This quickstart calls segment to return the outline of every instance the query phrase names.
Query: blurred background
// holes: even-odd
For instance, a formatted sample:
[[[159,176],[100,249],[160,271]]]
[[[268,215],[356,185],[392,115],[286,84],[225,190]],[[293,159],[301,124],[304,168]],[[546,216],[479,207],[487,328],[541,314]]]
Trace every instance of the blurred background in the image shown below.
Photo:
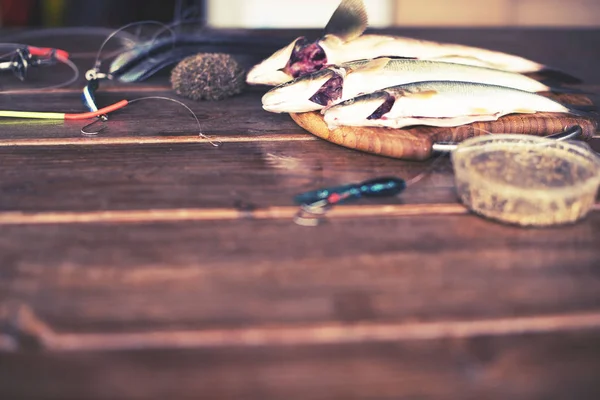
[[[176,18],[186,17],[200,19],[215,27],[271,28],[296,27],[322,27],[341,0],[129,0],[0,0],[0,26],[7,27],[34,26],[120,26],[129,22],[149,19],[168,22]],[[368,8],[372,26],[535,26],[600,27],[600,0],[373,0],[364,0]]]

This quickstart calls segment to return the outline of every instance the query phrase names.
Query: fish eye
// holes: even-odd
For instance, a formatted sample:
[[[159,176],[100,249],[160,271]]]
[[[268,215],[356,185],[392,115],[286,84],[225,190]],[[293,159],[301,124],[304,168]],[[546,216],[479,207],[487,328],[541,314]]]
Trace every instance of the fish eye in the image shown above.
[[[351,99],[344,101],[344,103],[342,104],[346,105],[350,105],[354,104],[355,100],[353,97],[352,99]]]

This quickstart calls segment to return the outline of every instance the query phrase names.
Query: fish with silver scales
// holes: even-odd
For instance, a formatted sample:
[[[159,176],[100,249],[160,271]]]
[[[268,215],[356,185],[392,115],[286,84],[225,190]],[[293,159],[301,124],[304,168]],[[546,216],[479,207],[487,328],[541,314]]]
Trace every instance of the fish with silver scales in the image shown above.
[[[404,37],[373,34],[363,34],[368,26],[368,18],[363,0],[343,0],[326,26],[322,37],[313,42],[304,37],[298,38],[251,69],[247,76],[247,84],[279,85],[297,77],[317,71],[329,65],[335,65],[361,59],[373,59],[384,56],[431,60],[491,68],[520,73],[535,73],[546,74],[566,83],[580,83],[579,79],[548,66],[512,54],[464,45],[421,40]]]
[[[262,98],[263,109],[272,112],[304,112],[320,110],[356,96],[397,85],[425,81],[464,81],[491,84],[533,92],[579,93],[577,89],[549,86],[541,82],[521,74],[487,68],[425,60],[383,58],[371,60],[360,60],[328,67],[277,86],[268,91]]]
[[[591,117],[587,113],[537,94],[500,86],[467,82],[443,81],[432,81],[400,85],[356,97],[323,110],[325,121],[331,130],[339,126],[369,126],[395,128],[416,125],[425,125],[441,127],[452,127],[480,121],[494,121],[502,116],[514,113],[533,114],[538,112],[563,113],[584,117]]]

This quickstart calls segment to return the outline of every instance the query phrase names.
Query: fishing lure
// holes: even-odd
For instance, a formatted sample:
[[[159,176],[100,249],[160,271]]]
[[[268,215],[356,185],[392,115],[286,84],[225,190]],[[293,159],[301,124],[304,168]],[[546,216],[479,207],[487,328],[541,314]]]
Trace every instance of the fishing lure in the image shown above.
[[[407,182],[402,179],[394,177],[382,177],[359,183],[350,184],[320,189],[303,193],[298,195],[294,199],[295,203],[300,205],[300,209],[294,218],[294,222],[300,225],[307,226],[315,226],[319,224],[321,218],[330,207],[347,201],[354,200],[364,197],[371,198],[392,197],[397,195],[404,191],[407,186]]]
[[[107,128],[106,123],[108,119],[107,113],[101,112],[107,108],[100,109],[96,104],[96,93],[100,86],[101,80],[116,79],[112,69],[107,73],[101,72],[102,62],[101,58],[102,52],[107,43],[117,34],[126,29],[135,26],[147,24],[153,24],[158,25],[163,28],[162,32],[166,30],[170,31],[172,38],[176,35],[171,27],[162,23],[154,21],[141,21],[128,24],[114,31],[105,39],[98,50],[93,68],[87,71],[85,76],[87,83],[83,89],[82,94],[82,101],[84,106],[88,109],[91,114],[95,115],[98,119],[83,127],[80,132],[84,135],[95,135]],[[153,99],[170,101],[180,105],[185,108],[192,114],[196,121],[200,130],[201,125],[197,116],[189,107],[180,101],[171,98],[159,96],[150,96],[131,100],[123,100],[113,105],[122,104],[121,108],[128,104],[143,100]],[[199,136],[207,140],[215,147],[219,147],[223,144],[219,141],[214,141],[199,131]],[[94,130],[89,129],[97,123],[103,123],[99,129]],[[153,40],[157,40],[157,34]]]
[[[162,28],[161,32],[168,31],[171,35],[169,40],[172,41],[175,37],[175,33],[171,27],[163,23],[155,21],[138,21],[123,26],[114,31],[109,35],[105,39],[100,46],[96,55],[94,66],[89,70],[87,71],[85,76],[87,81],[97,80],[114,79],[118,77],[118,75],[113,75],[116,69],[112,68],[106,73],[101,72],[103,60],[101,59],[102,53],[105,47],[109,42],[112,39],[117,35],[129,28],[144,25],[156,25]],[[147,44],[136,44],[134,48],[147,45]],[[150,43],[159,40],[156,35],[155,36]]]
[[[89,111],[88,115],[96,116],[96,120],[81,128],[82,135],[91,136],[96,135],[107,128],[106,122],[108,121],[108,113],[132,103],[143,100],[148,100],[152,99],[169,101],[180,105],[190,112],[194,118],[199,128],[199,136],[209,141],[209,143],[215,147],[219,147],[223,144],[219,141],[215,141],[201,132],[201,125],[199,120],[195,113],[186,105],[182,102],[178,100],[166,97],[158,96],[149,96],[131,100],[123,100],[108,107],[103,108],[99,108],[96,103],[96,92],[99,88],[100,84],[100,80],[94,71],[86,73],[87,83],[82,92],[82,101],[84,105]],[[98,123],[102,123],[101,127],[96,130],[89,129]],[[113,109],[110,107],[118,107]]]
[[[93,79],[108,79],[126,83],[139,82],[147,79],[165,68],[176,64],[186,57],[200,53],[223,53],[241,55],[253,62],[256,62],[270,54],[285,43],[283,39],[271,35],[267,36],[224,34],[212,32],[186,33],[176,32],[174,28],[178,23],[168,25],[155,21],[141,21],[128,24],[111,33],[101,45],[93,68],[86,73],[86,77]],[[111,62],[107,72],[100,72],[102,61],[100,57],[105,46],[113,37],[126,29],[141,25],[158,25],[161,29],[149,40],[138,43],[125,51],[119,53]],[[169,32],[168,36],[160,36],[165,32]]]
[[[374,198],[391,197],[399,195],[407,188],[415,184],[432,172],[439,161],[445,158],[440,155],[451,153],[458,148],[459,143],[453,142],[439,142],[434,145],[434,151],[439,154],[427,169],[408,181],[394,177],[382,177],[369,180],[363,182],[324,188],[299,194],[294,197],[294,202],[301,206],[294,218],[294,222],[299,225],[313,227],[319,224],[329,209],[335,205],[362,198]],[[546,138],[558,141],[572,141],[578,139],[582,134],[582,128],[577,124],[562,131],[546,136]]]
[[[178,34],[173,38],[164,38],[150,41],[136,46],[130,50],[122,53],[111,62],[108,76],[121,82],[139,82],[147,79],[161,70],[169,66],[174,65],[186,57],[200,53],[222,53],[242,55],[258,60],[269,55],[283,43],[281,39],[272,36],[266,37],[224,35],[210,34]]]

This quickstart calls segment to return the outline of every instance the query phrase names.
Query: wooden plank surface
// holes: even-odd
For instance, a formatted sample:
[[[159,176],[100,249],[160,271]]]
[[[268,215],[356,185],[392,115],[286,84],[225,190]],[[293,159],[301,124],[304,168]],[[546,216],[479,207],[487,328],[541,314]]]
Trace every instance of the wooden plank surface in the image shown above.
[[[264,347],[169,351],[136,351],[99,353],[7,354],[0,358],[0,393],[6,398],[43,398],[78,399],[102,399],[127,398],[162,399],[166,398],[227,399],[265,398],[306,400],[335,398],[388,400],[401,398],[414,399],[547,399],[594,399],[600,395],[597,383],[600,356],[599,335],[593,332],[579,332],[570,334],[524,335],[517,337],[482,337],[475,340],[454,339],[397,343],[365,343],[357,345]]]
[[[245,328],[254,326],[309,325],[337,322],[440,322],[595,312],[600,313],[600,280],[597,273],[600,257],[597,247],[600,237],[600,213],[593,214],[587,221],[565,228],[527,230],[495,224],[473,216],[445,216],[351,219],[332,219],[317,230],[298,226],[289,219],[214,221],[167,223],[34,225],[4,226],[0,242],[4,279],[1,287],[10,295],[5,303],[27,304],[39,319],[58,332],[116,333],[144,331],[150,335],[155,331]]]
[[[255,88],[236,98],[217,103],[186,102],[199,116],[202,132],[224,142],[218,150],[199,137],[193,118],[179,105],[157,101],[138,102],[112,116],[108,129],[92,139],[80,136],[81,123],[0,120],[0,399],[208,398],[311,399],[465,399],[597,399],[600,394],[600,273],[600,211],[597,207],[585,221],[561,228],[525,229],[501,225],[471,215],[457,202],[449,159],[410,162],[364,154],[318,140],[295,125],[288,116],[264,112],[259,105],[264,88]],[[595,91],[600,83],[598,30],[401,29],[394,32],[429,39],[441,39],[513,52],[559,67],[585,79],[584,89]],[[426,171],[431,172],[397,198],[363,201],[334,208],[326,222],[314,229],[294,225],[292,197],[298,192],[386,175],[410,179]],[[81,81],[59,91],[0,94],[0,107],[14,109],[80,111]],[[173,96],[164,74],[138,85],[107,83],[97,95],[100,104],[146,96]],[[98,39],[60,40],[38,38],[30,43],[72,50],[83,73],[92,63]],[[34,88],[69,75],[63,68],[54,74],[36,73],[24,84],[13,82],[1,88]],[[307,32],[265,32],[290,39]],[[600,151],[598,139],[590,143]]]
[[[33,212],[46,211],[84,211],[138,209],[206,208],[229,208],[243,205],[254,207],[293,205],[293,196],[301,192],[321,187],[362,181],[375,176],[397,176],[408,180],[424,172],[433,172],[397,198],[385,199],[388,203],[456,203],[452,170],[447,158],[425,162],[412,162],[379,157],[347,149],[322,141],[276,141],[241,143],[226,143],[218,149],[206,143],[97,146],[0,147],[0,210]]]

